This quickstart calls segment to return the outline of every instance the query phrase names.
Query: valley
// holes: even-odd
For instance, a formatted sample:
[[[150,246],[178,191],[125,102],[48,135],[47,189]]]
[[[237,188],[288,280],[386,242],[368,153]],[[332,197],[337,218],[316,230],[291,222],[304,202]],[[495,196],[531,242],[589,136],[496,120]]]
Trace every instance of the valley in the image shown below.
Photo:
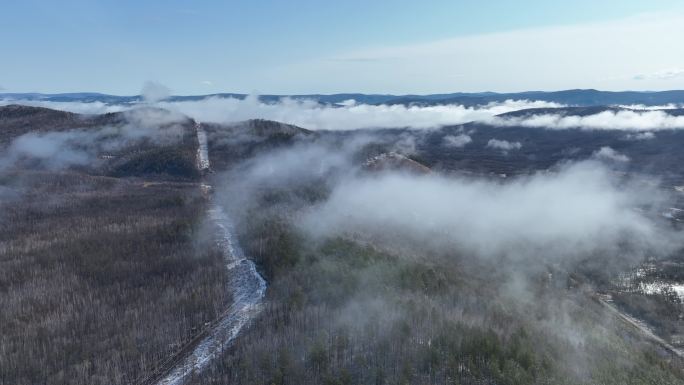
[[[684,31],[684,3],[672,0],[603,2],[474,1],[178,1],[33,0],[3,2],[0,19],[3,36],[0,65],[0,385],[684,385],[684,50],[679,49]]]
[[[667,148],[681,135],[678,131],[658,132],[647,141],[627,141],[624,133],[580,130],[556,131],[530,127],[504,128],[475,122],[425,131],[406,129],[314,131],[278,122],[255,120],[230,124],[202,123],[172,112],[144,110],[68,119],[81,125],[51,128],[55,111],[9,105],[12,116],[40,117],[29,125],[10,118],[3,140],[8,149],[2,176],[3,274],[4,305],[7,309],[3,348],[2,381],[28,385],[40,377],[70,383],[208,384],[497,383],[680,383],[683,377],[681,352],[682,304],[676,291],[680,269],[677,241],[680,173],[674,165],[678,155]],[[25,151],[18,144],[29,139],[59,143],[61,161],[55,169],[54,155]],[[49,361],[21,361],[56,339],[72,349],[68,357],[51,352]],[[80,322],[84,332],[78,337],[58,337],[60,322]],[[602,160],[596,155],[608,146],[633,161]],[[572,216],[600,234],[599,238],[569,225]],[[521,146],[502,149],[490,146],[492,138]],[[27,331],[36,345],[16,345]],[[642,189],[668,199],[643,200]],[[593,206],[597,214],[567,208]],[[471,141],[444,139],[466,134]],[[580,150],[564,153],[569,142]],[[62,284],[48,278],[53,276],[65,277]]]

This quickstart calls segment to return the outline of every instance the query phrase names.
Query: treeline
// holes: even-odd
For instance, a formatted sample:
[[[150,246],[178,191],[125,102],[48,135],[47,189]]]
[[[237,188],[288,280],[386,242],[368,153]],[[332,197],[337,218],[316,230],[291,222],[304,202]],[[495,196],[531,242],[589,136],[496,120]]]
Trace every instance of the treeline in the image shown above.
[[[196,185],[180,183],[147,183],[137,180],[125,180],[72,173],[53,173],[22,171],[0,177],[5,192],[13,190],[17,194],[5,194],[0,213],[0,384],[22,385],[39,384],[130,384],[147,373],[222,311],[230,301],[225,285],[226,277],[222,254],[209,239],[199,242],[206,204]]]

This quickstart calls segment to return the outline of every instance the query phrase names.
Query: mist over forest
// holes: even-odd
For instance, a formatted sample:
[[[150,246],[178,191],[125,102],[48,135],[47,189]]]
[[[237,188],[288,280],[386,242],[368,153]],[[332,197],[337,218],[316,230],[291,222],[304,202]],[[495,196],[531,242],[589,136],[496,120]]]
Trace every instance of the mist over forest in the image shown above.
[[[532,100],[509,100],[478,105],[372,105],[350,101],[332,104],[286,97],[274,102],[257,97],[169,101],[166,93],[130,105],[82,101],[61,102],[6,99],[0,109],[3,150],[0,158],[3,241],[3,289],[2,382],[27,385],[40,381],[81,384],[142,383],[176,384],[273,383],[289,384],[426,383],[681,383],[681,256],[682,245],[679,152],[674,144],[682,135],[678,109],[671,106],[576,107]]]
[[[491,0],[484,4],[464,0],[400,1],[180,1],[34,0],[3,2],[0,14],[0,205],[0,385],[684,385],[684,49],[684,4],[675,0],[546,2]]]

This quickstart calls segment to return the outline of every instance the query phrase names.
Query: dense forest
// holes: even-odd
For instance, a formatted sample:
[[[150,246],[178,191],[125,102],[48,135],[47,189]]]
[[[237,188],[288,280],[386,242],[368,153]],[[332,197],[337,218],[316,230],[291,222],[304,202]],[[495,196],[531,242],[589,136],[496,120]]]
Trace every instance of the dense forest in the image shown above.
[[[239,220],[240,240],[269,282],[267,302],[261,314],[227,352],[206,371],[191,382],[195,384],[483,384],[575,383],[600,384],[675,384],[684,381],[681,358],[653,343],[604,307],[592,286],[601,285],[620,266],[593,264],[558,265],[541,261],[541,266],[519,268],[519,261],[505,258],[483,260],[456,249],[445,251],[404,241],[389,233],[380,238],[354,232],[323,238],[313,237],[297,225],[311,208],[329,199],[337,177],[352,169],[368,178],[378,178],[384,171],[417,172],[413,164],[375,155],[398,147],[402,139],[375,136],[371,141],[354,147],[346,160],[335,163],[333,155],[309,160],[310,153],[333,153],[349,141],[349,136],[335,135],[322,138],[301,137],[280,142],[278,148],[268,139],[254,145],[250,157],[242,161],[226,161],[228,169],[214,177],[219,185],[223,180],[223,200]],[[368,159],[393,160],[384,167],[366,167]],[[300,160],[290,163],[286,154],[288,147]],[[418,154],[411,157],[419,161],[423,157]],[[222,152],[209,152],[216,158]]]
[[[23,172],[2,175],[2,186],[22,191],[22,198],[3,202],[0,220],[0,294],[0,323],[2,327],[0,338],[0,384],[130,384],[150,371],[152,367],[219,313],[230,300],[224,287],[225,277],[221,254],[211,242],[198,243],[206,202],[195,186],[180,184],[147,184],[143,182],[70,173]]]
[[[506,295],[506,277],[499,267],[491,265],[474,265],[462,256],[397,255],[365,243],[347,239],[330,239],[318,245],[296,233],[282,216],[256,218],[245,228],[245,243],[271,281],[268,305],[246,334],[195,383],[334,384],[383,383],[495,383],[516,384],[539,383],[600,383],[604,384],[681,383],[682,375],[678,359],[641,341],[637,333],[627,331],[585,292],[568,289],[566,282],[553,282],[534,276],[538,298],[523,303]],[[663,358],[676,360],[669,365]]]
[[[169,370],[161,364],[184,356],[233,303],[231,266],[226,266],[224,245],[216,242],[206,213],[212,203],[222,206],[233,220],[238,242],[268,283],[266,295],[245,327],[224,351],[217,350],[206,370],[192,373],[189,384],[684,384],[684,363],[675,346],[682,331],[682,302],[672,289],[646,293],[641,286],[655,279],[679,281],[681,252],[675,246],[658,248],[657,243],[676,233],[677,221],[658,217],[659,207],[639,207],[639,212],[661,219],[652,240],[639,238],[648,222],[633,214],[635,201],[620,192],[631,188],[624,180],[625,166],[597,174],[556,165],[563,158],[554,141],[538,130],[520,131],[527,137],[505,137],[501,130],[477,126],[471,148],[453,148],[443,138],[464,133],[473,127],[449,127],[426,134],[404,129],[343,132],[316,132],[272,121],[254,120],[230,125],[206,124],[211,170],[200,169],[195,121],[156,109],[85,117],[43,109],[13,106],[0,108],[5,153],[0,164],[0,384],[148,384]],[[556,246],[568,240],[555,232],[554,217],[566,232],[565,219],[575,214],[573,196],[587,193],[588,201],[616,194],[618,206],[589,218],[599,223],[630,225],[611,232],[569,238],[572,252]],[[496,225],[538,203],[550,206],[548,224],[530,231]],[[472,190],[469,203],[455,216],[441,203],[454,182]],[[486,147],[490,136],[524,141],[546,156],[520,151],[509,154]],[[596,145],[623,143],[624,137],[598,132]],[[546,197],[566,188],[568,179],[580,188],[549,202]],[[632,144],[632,156],[652,156],[650,145]],[[581,146],[592,138],[585,132],[564,133]],[[496,208],[480,223],[476,215],[480,203]],[[630,322],[624,313],[645,321],[657,336]],[[521,191],[537,194],[528,207],[524,198],[508,204]],[[600,248],[586,247],[585,238],[604,243]],[[550,232],[553,243],[534,243]],[[605,181],[620,175],[618,188]],[[498,194],[482,194],[482,185]],[[644,273],[644,262],[657,266]],[[593,146],[576,156],[594,153]],[[520,235],[507,238],[503,230]]]
[[[189,120],[167,120],[164,112],[117,114],[85,117],[41,108],[10,106],[0,108],[1,141],[9,144],[0,163],[0,305],[0,384],[132,384],[142,379],[186,341],[195,336],[230,303],[222,252],[207,234],[206,223],[207,198],[198,185],[199,172],[195,166],[196,140]],[[55,154],[19,150],[22,140],[39,149],[57,149]]]

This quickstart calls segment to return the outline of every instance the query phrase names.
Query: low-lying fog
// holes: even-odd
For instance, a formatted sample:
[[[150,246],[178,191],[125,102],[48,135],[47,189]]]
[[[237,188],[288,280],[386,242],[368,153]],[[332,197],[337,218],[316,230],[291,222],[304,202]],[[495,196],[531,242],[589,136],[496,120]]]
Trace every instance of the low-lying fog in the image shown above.
[[[195,101],[163,101],[157,92],[141,103],[130,105],[107,104],[100,102],[61,102],[14,100],[1,100],[0,105],[16,103],[57,109],[86,114],[97,114],[122,111],[141,105],[155,106],[182,113],[200,122],[227,123],[259,118],[297,125],[312,130],[346,130],[380,128],[402,128],[425,129],[461,124],[473,121],[500,126],[518,126],[557,129],[579,128],[588,129],[612,129],[634,131],[643,131],[684,128],[684,116],[673,116],[662,110],[671,109],[676,106],[649,107],[643,110],[606,111],[586,116],[571,116],[564,113],[553,113],[548,110],[523,117],[497,117],[501,114],[533,108],[555,108],[566,107],[557,103],[529,100],[510,100],[471,107],[455,104],[430,106],[380,105],[358,104],[353,99],[335,106],[322,104],[315,101],[283,98],[278,102],[262,102],[254,95],[241,99],[237,98],[211,97]],[[638,108],[644,106],[624,106]]]
[[[658,211],[668,206],[670,197],[657,190],[654,183],[639,183],[620,180],[598,156],[588,160],[558,165],[555,169],[527,176],[497,180],[480,177],[451,177],[434,173],[421,175],[398,171],[364,172],[353,168],[351,156],[365,141],[358,141],[341,148],[331,145],[305,144],[269,153],[247,162],[225,177],[229,199],[241,211],[258,203],[251,201],[259,189],[291,187],[324,177],[329,194],[326,199],[305,210],[297,218],[298,227],[315,238],[347,236],[388,243],[408,243],[438,251],[458,250],[466,254],[486,258],[506,256],[514,260],[545,260],[551,262],[580,259],[592,255],[598,258],[619,258],[636,261],[646,256],[665,255],[681,245],[681,237],[658,220]],[[373,136],[366,136],[363,140],[371,142]]]

